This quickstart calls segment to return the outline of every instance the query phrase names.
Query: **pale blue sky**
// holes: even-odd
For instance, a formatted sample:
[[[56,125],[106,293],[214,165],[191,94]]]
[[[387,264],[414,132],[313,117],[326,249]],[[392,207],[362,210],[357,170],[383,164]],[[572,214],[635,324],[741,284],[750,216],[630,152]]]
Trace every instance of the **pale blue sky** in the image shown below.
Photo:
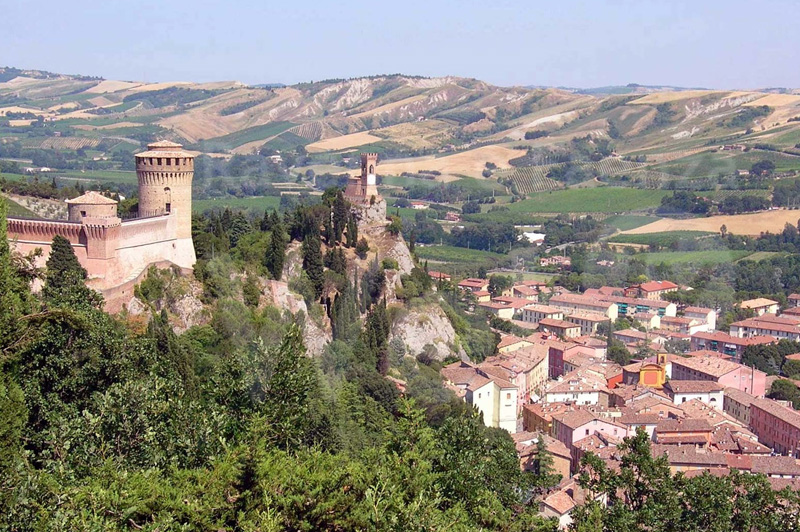
[[[0,64],[125,80],[164,81],[239,80],[248,83],[305,81],[396,72],[429,76],[454,75],[477,78],[500,85],[540,85],[590,87],[631,83],[663,84],[717,88],[800,87],[800,4],[797,0],[727,1],[603,1],[409,0],[389,2],[346,0],[335,2],[299,1],[172,1],[0,0]]]

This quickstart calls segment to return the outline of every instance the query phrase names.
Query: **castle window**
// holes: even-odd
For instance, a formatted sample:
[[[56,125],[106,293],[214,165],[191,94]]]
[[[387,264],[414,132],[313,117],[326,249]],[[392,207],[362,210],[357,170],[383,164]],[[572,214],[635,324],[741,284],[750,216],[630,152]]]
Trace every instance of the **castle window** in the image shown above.
[[[86,217],[87,214],[86,211],[80,211],[81,217]]]
[[[166,158],[166,165],[171,166],[172,160],[171,158]]]
[[[169,203],[166,203],[166,212],[169,213],[171,212],[171,203],[167,202]]]
[[[162,165],[162,160],[161,158],[157,158],[157,165]]]
[[[152,165],[153,165],[153,158],[151,158],[153,157],[149,158],[149,164]]]

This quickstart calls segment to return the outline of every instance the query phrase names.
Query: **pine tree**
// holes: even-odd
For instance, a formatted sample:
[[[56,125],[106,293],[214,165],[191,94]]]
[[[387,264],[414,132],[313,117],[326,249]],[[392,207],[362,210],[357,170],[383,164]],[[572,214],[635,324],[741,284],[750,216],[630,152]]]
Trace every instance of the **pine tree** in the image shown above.
[[[321,296],[324,284],[324,264],[321,249],[321,243],[318,235],[308,234],[303,241],[302,247],[303,261],[303,268],[311,281],[314,288],[315,297],[319,298]]]

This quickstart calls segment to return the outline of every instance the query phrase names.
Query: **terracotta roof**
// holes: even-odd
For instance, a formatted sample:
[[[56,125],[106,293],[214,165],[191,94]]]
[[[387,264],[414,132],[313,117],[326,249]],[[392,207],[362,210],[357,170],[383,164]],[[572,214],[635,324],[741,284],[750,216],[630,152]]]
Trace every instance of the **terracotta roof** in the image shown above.
[[[498,349],[506,347],[522,342],[529,343],[528,341],[522,338],[517,337],[513,335],[504,335],[501,339],[497,346]]]
[[[669,281],[648,281],[650,282],[641,283],[639,286],[640,290],[647,292],[659,291],[664,290],[673,289],[677,289],[678,285]]]
[[[712,428],[709,422],[704,419],[680,419],[669,418],[660,420],[656,427],[656,433],[693,432],[711,432]]]
[[[770,399],[755,398],[751,403],[751,412],[753,408],[757,408],[795,427],[800,428],[800,412],[784,406]]]
[[[671,302],[660,300],[654,300],[639,298],[635,298],[620,296],[610,296],[604,295],[600,297],[605,301],[615,303],[621,303],[629,305],[633,305],[644,306],[650,308],[665,308],[672,304]]]
[[[516,309],[524,308],[526,306],[530,305],[531,301],[527,299],[508,296],[500,296],[493,298],[493,302],[505,304],[512,307]]]
[[[549,507],[559,514],[564,515],[573,509],[577,505],[573,498],[563,491],[556,491],[548,496],[543,500],[543,504]]]
[[[699,372],[715,378],[720,378],[732,372],[745,367],[740,364],[731,361],[716,357],[695,356],[695,357],[677,359],[673,360],[673,374],[675,371],[675,366],[678,366]]]
[[[523,310],[528,310],[541,313],[548,314],[553,314],[564,313],[561,309],[547,305],[535,304],[530,304],[523,307]]]
[[[800,467],[792,456],[751,456],[752,466],[751,472],[756,473],[762,473],[768,476],[775,475],[783,475],[800,476]]]
[[[713,381],[697,380],[669,380],[664,386],[665,389],[669,389],[674,393],[708,393],[723,390],[723,386]]]
[[[539,293],[538,289],[522,285],[518,286],[513,286],[512,290],[524,295],[534,296]]]
[[[576,294],[561,294],[552,297],[550,300],[550,304],[558,303],[567,304],[577,304],[589,306],[594,306],[600,308],[609,308],[613,304],[606,301],[602,301],[595,298]]]
[[[714,311],[712,309],[703,307],[690,306],[684,309],[684,314],[707,314]]]
[[[727,455],[721,452],[704,449],[698,449],[693,446],[684,446],[655,444],[651,447],[653,456],[657,456],[666,455],[670,464],[680,464],[711,467],[727,467]]]
[[[747,300],[743,301],[739,304],[740,308],[747,309],[755,309],[780,304],[776,301],[765,298],[754,298],[756,299]]]
[[[552,418],[573,430],[581,426],[591,422],[597,418],[597,416],[589,411],[583,408],[579,409],[568,410],[553,414]]]
[[[700,332],[696,333],[691,337],[712,341],[723,342],[729,344],[740,346],[757,345],[769,343],[773,343],[777,341],[774,337],[765,335],[746,338],[742,338],[734,337],[721,331],[709,332]]]
[[[540,326],[556,328],[579,328],[579,325],[567,321],[549,318],[546,318],[539,321]]]
[[[605,322],[610,321],[608,317],[602,314],[589,312],[585,313],[575,312],[577,313],[571,313],[565,318],[568,320],[574,319],[577,320],[583,320],[593,322]]]
[[[68,204],[97,205],[116,205],[118,202],[95,191],[89,191],[84,194],[75,198],[69,199],[65,201]]]
[[[735,388],[729,387],[724,388],[724,397],[729,398],[732,400],[745,406],[750,406],[756,398],[752,395],[748,393]]]

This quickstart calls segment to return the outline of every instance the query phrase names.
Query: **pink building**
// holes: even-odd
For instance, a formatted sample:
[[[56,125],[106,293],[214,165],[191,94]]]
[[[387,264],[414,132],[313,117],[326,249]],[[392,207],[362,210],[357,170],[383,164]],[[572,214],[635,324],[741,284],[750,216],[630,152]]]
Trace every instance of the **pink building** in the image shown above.
[[[769,399],[755,399],[750,406],[750,428],[758,436],[759,442],[772,448],[775,452],[800,458],[800,413]]]
[[[587,409],[577,408],[573,410],[559,413],[553,415],[552,436],[563,443],[572,450],[576,442],[596,433],[600,433],[620,439],[627,436],[627,427],[620,423],[615,422],[611,419],[598,416]]]
[[[688,357],[676,357],[672,358],[672,379],[679,380],[704,380],[716,382],[720,385],[745,392],[757,397],[763,397],[766,392],[766,373],[726,359],[711,356]]]

